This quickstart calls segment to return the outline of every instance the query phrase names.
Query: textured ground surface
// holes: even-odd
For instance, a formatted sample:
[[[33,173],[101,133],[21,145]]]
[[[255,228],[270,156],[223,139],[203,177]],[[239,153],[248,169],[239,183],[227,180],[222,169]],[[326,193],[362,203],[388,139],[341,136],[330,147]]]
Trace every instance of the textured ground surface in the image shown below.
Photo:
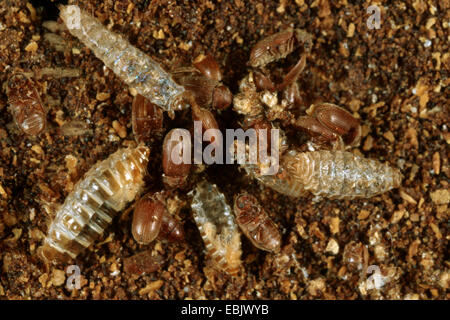
[[[210,53],[221,63],[226,83],[236,94],[238,81],[246,74],[245,63],[251,48],[259,39],[289,26],[304,28],[314,36],[312,52],[299,83],[306,104],[323,101],[343,106],[360,116],[363,127],[362,144],[354,152],[389,163],[401,169],[405,177],[402,188],[371,199],[348,201],[315,200],[311,197],[294,200],[257,185],[234,166],[227,166],[225,175],[222,167],[213,166],[192,177],[189,187],[176,193],[180,210],[176,213],[187,233],[186,242],[179,244],[156,241],[147,246],[137,245],[130,233],[131,215],[126,212],[116,219],[101,243],[97,243],[75,262],[81,269],[81,289],[69,291],[66,287],[65,265],[45,269],[35,252],[45,234],[56,204],[61,203],[79,178],[98,160],[103,159],[118,148],[133,143],[130,90],[81,44],[60,26],[43,22],[58,19],[55,6],[39,7],[39,1],[5,0],[0,2],[0,83],[4,83],[13,68],[34,72],[39,91],[47,107],[48,131],[35,138],[20,133],[9,112],[5,90],[0,91],[0,299],[215,299],[448,299],[449,271],[449,164],[450,4],[448,0],[434,1],[416,0],[379,3],[381,11],[381,29],[367,29],[367,5],[354,5],[349,1],[308,0],[250,1],[178,1],[137,0],[73,1],[93,14],[113,30],[122,34],[133,44],[169,67],[190,62],[201,53]],[[262,252],[243,239],[243,271],[234,280],[216,272],[205,263],[204,247],[185,196],[199,175],[206,175],[224,191],[229,200],[241,189],[247,189],[258,197],[283,232],[282,252],[276,255]],[[163,263],[158,270],[144,275],[131,274],[123,267],[126,258],[144,250]],[[161,190],[161,140],[156,140],[152,150],[148,189]],[[239,118],[232,110],[216,115],[222,128],[236,128]],[[190,113],[178,113],[175,121],[164,120],[166,128],[191,126]],[[369,265],[382,271],[374,290],[366,270]],[[62,77],[56,68],[69,69],[70,77]],[[305,140],[298,132],[296,144]],[[74,135],[73,125],[82,130]]]

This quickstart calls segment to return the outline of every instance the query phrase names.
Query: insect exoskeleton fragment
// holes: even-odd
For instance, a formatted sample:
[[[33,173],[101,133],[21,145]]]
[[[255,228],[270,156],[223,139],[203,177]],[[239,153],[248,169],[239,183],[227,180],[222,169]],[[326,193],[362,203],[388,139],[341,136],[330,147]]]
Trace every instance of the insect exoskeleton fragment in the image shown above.
[[[360,157],[350,152],[337,150],[324,150],[309,152],[298,152],[293,149],[281,156],[279,172],[275,175],[262,176],[258,172],[258,168],[247,166],[247,171],[260,182],[278,192],[294,197],[299,197],[311,194],[332,199],[342,199],[369,198],[388,191],[401,185],[402,175],[399,170],[379,161]]]
[[[84,44],[109,68],[123,81],[131,87],[135,88],[137,92],[146,98],[152,103],[157,105],[170,113],[188,106],[182,101],[185,88],[175,82],[169,72],[165,71],[162,66],[149,56],[137,48],[133,46],[125,39],[120,35],[109,30],[96,19],[86,12],[75,5],[60,6],[60,17],[65,23],[70,33],[77,38]]]
[[[237,223],[246,237],[259,249],[271,252],[276,252],[280,250],[281,242],[281,236],[277,226],[268,215],[264,208],[259,203],[255,197],[245,192],[244,192],[234,196],[234,211]]]
[[[8,99],[10,110],[17,125],[24,133],[31,135],[37,135],[45,129],[46,125],[46,112],[35,84],[29,77],[22,72],[16,70],[8,79],[6,85],[6,92]]]
[[[75,258],[104,234],[105,229],[112,223],[113,218],[143,191],[144,177],[147,172],[147,166],[150,149],[142,144],[135,148],[120,149],[104,160],[96,163],[74,187],[67,197],[50,225],[47,235],[42,246],[39,251],[41,256],[45,262],[50,263],[64,262]]]
[[[217,186],[206,181],[201,181],[191,193],[193,197],[191,205],[195,221],[199,230],[206,248],[207,254],[210,258],[214,267],[227,273],[233,276],[238,273],[241,262],[241,242],[239,229],[233,216],[231,208],[227,203],[224,195],[218,190]]]

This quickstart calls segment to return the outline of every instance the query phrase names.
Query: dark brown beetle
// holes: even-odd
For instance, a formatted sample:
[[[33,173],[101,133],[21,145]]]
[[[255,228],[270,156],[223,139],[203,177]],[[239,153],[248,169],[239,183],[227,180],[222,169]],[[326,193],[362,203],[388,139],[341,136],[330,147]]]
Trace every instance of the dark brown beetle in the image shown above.
[[[301,117],[296,120],[295,125],[309,133],[315,142],[322,144],[331,143],[338,148],[343,148],[342,143],[351,147],[357,146],[359,144],[361,136],[361,130],[359,120],[355,118],[346,110],[333,104],[327,103],[322,103],[317,105],[313,105],[308,111],[310,115]]]

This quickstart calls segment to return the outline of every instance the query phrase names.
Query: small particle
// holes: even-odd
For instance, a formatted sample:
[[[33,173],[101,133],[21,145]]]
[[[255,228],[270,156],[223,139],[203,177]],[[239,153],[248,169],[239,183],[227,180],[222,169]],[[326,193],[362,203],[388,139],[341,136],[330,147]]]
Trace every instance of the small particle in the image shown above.
[[[404,191],[402,190],[400,190],[400,195],[402,199],[411,204],[416,205],[417,203],[417,201]]]
[[[30,19],[27,16],[24,12],[20,11],[19,10],[18,17],[20,22],[27,24],[31,23]]]
[[[348,28],[347,33],[347,37],[352,38],[354,36],[355,28],[355,24],[353,23],[351,23]]]
[[[190,41],[188,42],[186,42],[180,43],[178,47],[183,50],[185,51],[189,51],[192,46],[192,42]]]
[[[399,222],[405,214],[406,210],[402,209],[404,210],[399,210],[395,211],[391,217],[390,222],[390,223],[395,224]]]
[[[432,26],[436,23],[437,19],[436,17],[431,17],[433,18],[429,18],[426,23],[426,29],[431,29]]]
[[[363,220],[367,218],[370,214],[371,213],[367,210],[362,209],[359,213],[358,215],[358,219],[361,220]]]
[[[339,251],[339,245],[336,240],[332,238],[333,239],[330,239],[326,247],[325,251],[330,253],[334,255],[337,255]]]
[[[0,184],[0,196],[4,197],[5,199],[7,198],[7,194],[1,183]]]
[[[165,39],[165,35],[163,30],[161,29],[158,31],[153,31],[153,37],[156,39],[161,39],[159,40]]]
[[[450,191],[447,189],[439,189],[435,191],[430,193],[430,196],[432,200],[435,204],[441,205],[442,204],[446,204],[450,203]]]
[[[130,14],[132,11],[134,7],[135,6],[133,2],[130,2],[128,5],[126,10],[127,14]]]
[[[34,152],[40,155],[42,155],[44,152],[42,148],[38,145],[33,145],[31,148]]]
[[[418,148],[419,144],[417,136],[417,131],[415,128],[409,127],[407,131],[405,136],[409,141],[413,147]]]
[[[435,173],[436,174],[440,174],[440,156],[439,152],[435,152],[433,155],[432,160],[433,170]]]
[[[96,96],[96,99],[99,101],[105,101],[110,98],[110,93],[104,92],[98,92]]]
[[[426,48],[431,46],[432,44],[432,40],[431,42],[428,38],[424,43],[424,47]]]
[[[161,288],[161,286],[165,283],[161,280],[157,280],[150,283],[144,288],[139,291],[139,295],[144,295],[157,290]]]
[[[42,287],[46,287],[47,282],[48,278],[48,274],[46,273],[42,274],[38,279],[38,280]]]
[[[380,262],[385,260],[387,256],[387,253],[385,248],[384,245],[380,244],[379,244],[375,246],[374,250],[374,254],[377,260],[380,261]]]
[[[55,286],[60,286],[63,284],[64,284],[66,277],[65,278],[65,273],[63,270],[55,269],[52,274],[52,278],[51,281],[54,287]]]
[[[430,223],[430,226],[433,231],[434,232],[436,237],[438,240],[442,239],[442,234],[438,226],[434,223]]]
[[[330,230],[332,234],[336,234],[339,233],[339,229],[340,219],[339,217],[332,217],[330,220]]]
[[[37,51],[38,47],[37,43],[35,41],[31,41],[25,48],[25,51],[35,53]]]
[[[32,4],[28,2],[27,1],[26,6],[29,11],[31,16],[31,20],[34,21],[38,20],[37,19],[36,11]]]
[[[79,49],[74,47],[73,49],[72,47],[72,53],[75,55],[79,55],[81,52]]]
[[[308,285],[308,289],[307,289],[310,294],[314,296],[321,292],[325,289],[325,281],[323,278],[319,278],[317,279],[311,280]]]
[[[127,132],[126,127],[121,124],[120,123],[119,121],[115,120],[112,122],[112,126],[119,136],[121,139],[126,138],[127,134]]]
[[[407,258],[409,262],[413,260],[411,259],[417,254],[419,246],[421,242],[419,239],[416,239],[416,240],[412,242],[408,249],[408,256]]]
[[[77,158],[72,155],[66,155],[65,159],[66,165],[66,167],[71,175],[73,175],[77,173],[77,165],[78,161]]]
[[[277,8],[276,11],[281,14],[285,12],[286,0],[280,0],[280,4]]]
[[[383,136],[385,138],[390,142],[393,143],[395,142],[395,138],[392,132],[390,131],[388,131],[384,133]]]
[[[368,151],[372,149],[373,145],[373,141],[374,141],[371,135],[369,135],[366,139],[364,143],[363,148],[364,151]]]

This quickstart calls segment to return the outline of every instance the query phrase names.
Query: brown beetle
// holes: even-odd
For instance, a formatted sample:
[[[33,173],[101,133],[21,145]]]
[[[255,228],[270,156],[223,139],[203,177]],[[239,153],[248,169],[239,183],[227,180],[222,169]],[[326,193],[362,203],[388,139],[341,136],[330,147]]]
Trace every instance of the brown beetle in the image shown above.
[[[270,218],[264,209],[260,205],[255,197],[245,192],[235,195],[234,202],[234,211],[237,223],[243,232],[257,248],[271,252],[276,252],[280,250],[281,242],[281,235],[275,223]]]
[[[21,72],[17,72],[10,76],[7,82],[7,89],[6,91],[11,112],[15,121],[18,126],[25,134],[36,135],[42,132],[46,125],[46,113],[35,84],[28,76]]]
[[[218,64],[210,55],[202,56],[192,64],[195,67],[180,68],[173,71],[172,74],[175,80],[179,83],[188,91],[193,94],[194,97],[197,104],[203,107],[211,106],[216,109],[222,110],[227,108],[232,103],[232,95],[229,89],[221,83],[222,75]]]
[[[310,115],[301,117],[296,120],[295,125],[300,128],[306,131],[317,143],[321,144],[332,143],[335,148],[340,149],[344,148],[344,144],[353,147],[359,144],[361,136],[361,130],[359,120],[353,117],[348,111],[333,104],[327,103],[322,103],[320,104],[311,106],[308,112]]]
[[[148,244],[158,237],[160,239],[167,239],[170,241],[181,241],[184,237],[184,232],[179,222],[169,213],[163,200],[163,195],[159,193],[148,193],[138,201],[134,209],[132,225],[132,234],[134,239],[141,244]]]
[[[162,159],[163,171],[164,173],[162,177],[164,183],[166,187],[173,188],[181,187],[185,183],[190,171],[191,167],[191,158],[187,159],[183,153],[185,150],[182,145],[187,141],[183,141],[176,139],[177,133],[180,133],[176,130],[184,130],[182,129],[172,129],[165,137],[163,144],[163,161]],[[190,147],[190,140],[189,145]]]

